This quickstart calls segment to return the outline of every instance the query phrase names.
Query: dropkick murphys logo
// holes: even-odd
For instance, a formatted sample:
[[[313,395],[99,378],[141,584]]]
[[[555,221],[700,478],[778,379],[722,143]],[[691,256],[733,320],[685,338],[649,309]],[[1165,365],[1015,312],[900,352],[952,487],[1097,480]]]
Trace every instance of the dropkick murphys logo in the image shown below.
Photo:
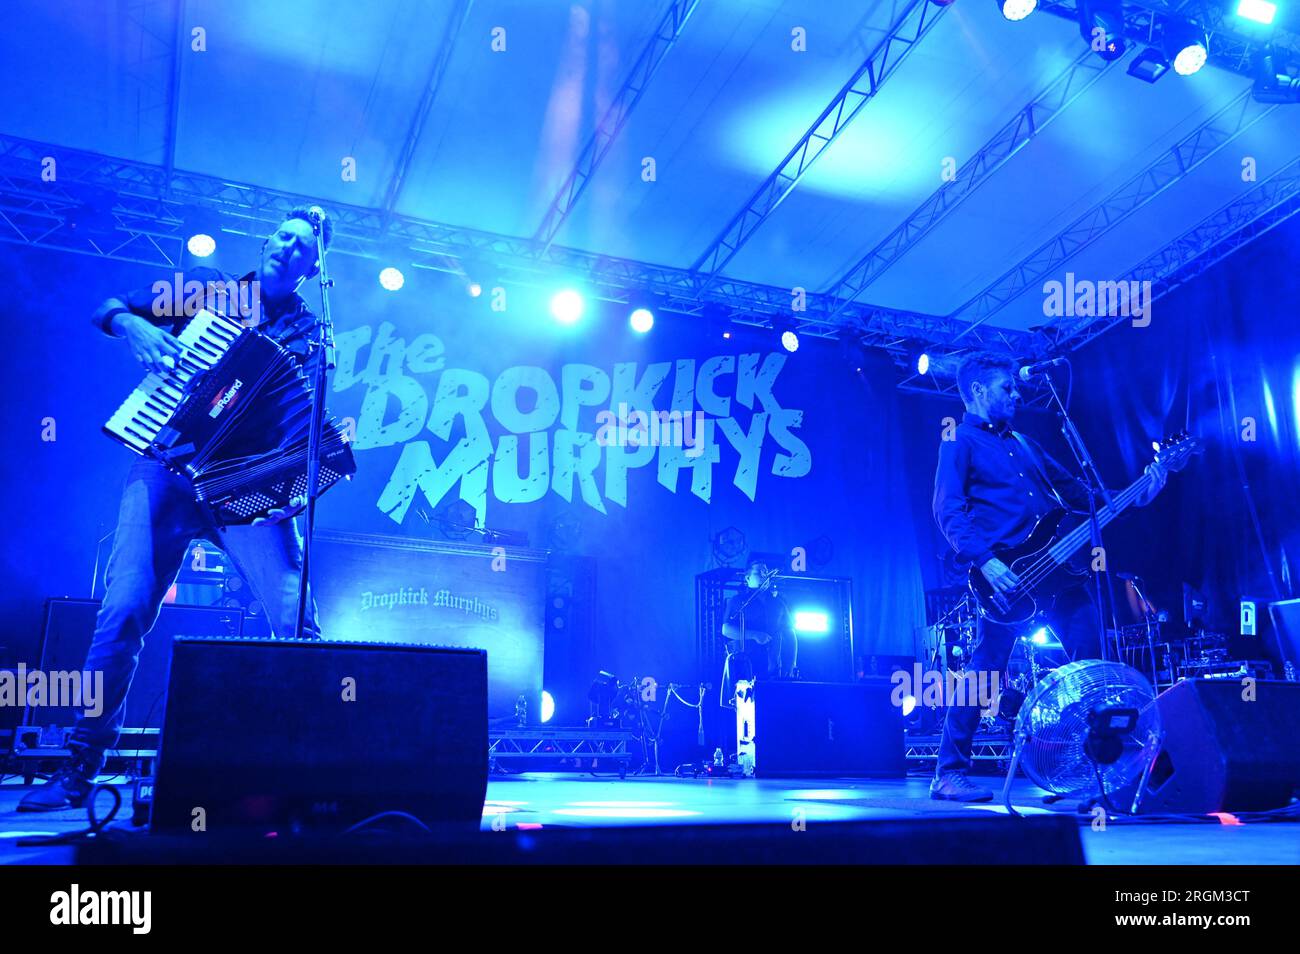
[[[499,616],[497,608],[481,601],[475,597],[461,597],[453,595],[449,590],[443,589],[436,593],[433,606],[459,609],[468,615],[472,614],[489,621],[496,621]]]
[[[361,594],[361,610],[365,611],[376,608],[384,608],[390,610],[397,606],[418,605],[428,605],[429,597],[426,588],[404,588],[390,593],[375,594],[371,591],[367,591]]]

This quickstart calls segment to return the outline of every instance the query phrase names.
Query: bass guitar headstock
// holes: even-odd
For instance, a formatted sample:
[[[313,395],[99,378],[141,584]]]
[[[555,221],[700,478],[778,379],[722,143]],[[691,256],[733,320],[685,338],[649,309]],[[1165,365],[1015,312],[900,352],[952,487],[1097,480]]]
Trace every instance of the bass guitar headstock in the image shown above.
[[[1184,431],[1158,442],[1152,442],[1155,452],[1155,461],[1171,472],[1180,471],[1185,467],[1192,455],[1204,452],[1205,446],[1203,439],[1189,434]]]

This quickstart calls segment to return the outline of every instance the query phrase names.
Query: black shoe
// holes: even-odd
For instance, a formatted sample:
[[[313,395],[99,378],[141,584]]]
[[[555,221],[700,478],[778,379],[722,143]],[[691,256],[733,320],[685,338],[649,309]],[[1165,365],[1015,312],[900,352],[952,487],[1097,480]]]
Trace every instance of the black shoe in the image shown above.
[[[992,791],[981,787],[971,781],[964,771],[949,771],[935,778],[930,785],[930,798],[938,800],[948,800],[962,802],[987,802],[992,800],[994,796]]]
[[[73,754],[46,784],[29,792],[18,804],[17,810],[23,812],[54,811],[81,807],[94,786],[94,780],[103,765],[103,753],[93,749],[82,749]]]

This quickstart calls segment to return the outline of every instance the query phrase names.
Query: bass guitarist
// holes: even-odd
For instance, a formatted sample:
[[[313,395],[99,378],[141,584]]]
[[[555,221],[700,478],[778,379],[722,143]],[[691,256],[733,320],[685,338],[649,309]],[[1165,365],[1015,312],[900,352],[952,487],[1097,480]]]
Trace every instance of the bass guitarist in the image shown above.
[[[997,594],[1012,593],[1021,579],[994,555],[993,549],[1025,540],[1041,517],[1059,508],[1088,513],[1087,487],[1026,437],[1013,430],[1011,423],[1021,399],[1010,362],[996,355],[973,353],[962,359],[956,379],[966,411],[952,438],[940,444],[933,500],[934,518],[961,561],[975,565]],[[970,780],[972,740],[981,715],[978,703],[970,699],[969,704],[948,706],[930,795],[936,799],[973,802],[992,800],[993,793]],[[1099,645],[1095,613],[1087,586],[1078,586],[1059,595],[1052,615],[1062,643],[1074,659],[1097,656]],[[968,666],[975,674],[1002,671],[1016,638],[1024,633],[1026,626],[1008,626],[980,617],[976,645]],[[1149,487],[1138,504],[1148,504],[1165,484],[1167,473],[1155,462],[1148,466]]]

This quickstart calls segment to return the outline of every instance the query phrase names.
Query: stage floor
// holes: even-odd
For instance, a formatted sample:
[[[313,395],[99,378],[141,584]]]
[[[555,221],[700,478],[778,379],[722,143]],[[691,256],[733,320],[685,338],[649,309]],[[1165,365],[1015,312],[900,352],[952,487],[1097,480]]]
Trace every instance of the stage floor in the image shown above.
[[[779,823],[814,825],[823,822],[994,816],[1006,814],[1000,803],[966,806],[929,800],[926,779],[920,777],[886,780],[725,780],[630,777],[624,780],[555,773],[532,773],[490,778],[482,828],[573,827]],[[1238,824],[1214,822],[1183,823],[1113,820],[1101,831],[1093,830],[1090,817],[1080,820],[1080,835],[1087,862],[1092,865],[1207,864],[1256,865],[1300,865],[1300,826],[1285,822]],[[15,812],[16,803],[28,789],[12,780],[0,787],[0,864],[68,864],[72,858],[71,847],[18,848],[15,839],[27,834],[54,834],[83,828],[87,820],[83,810],[35,815]],[[1013,802],[1022,813],[1074,813],[1072,802],[1045,808],[1040,790],[1021,780],[1013,788]],[[999,780],[986,777],[983,783],[997,789]],[[125,810],[129,812],[129,788],[124,788]]]

